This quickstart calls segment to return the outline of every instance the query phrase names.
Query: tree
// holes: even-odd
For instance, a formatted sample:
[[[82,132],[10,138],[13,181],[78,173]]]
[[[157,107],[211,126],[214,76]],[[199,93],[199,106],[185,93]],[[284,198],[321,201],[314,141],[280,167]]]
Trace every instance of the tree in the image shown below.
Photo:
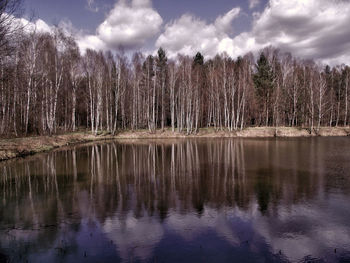
[[[142,64],[143,56],[142,54],[138,52],[139,53],[134,53],[132,60],[133,64],[133,102],[132,113],[133,111],[132,118],[132,129],[137,129],[139,124],[142,120],[142,114],[141,109],[142,105],[141,100],[140,88],[142,76]]]
[[[175,63],[175,62],[172,61],[169,65],[169,77],[170,97],[170,108],[171,122],[172,132],[175,132],[175,111],[177,96],[176,88],[176,84],[178,77],[178,68]]]
[[[154,131],[155,129],[155,106],[156,94],[155,85],[152,85],[153,78],[155,82],[156,79],[156,72],[154,69],[154,60],[153,56],[149,55],[146,59],[143,64],[143,80],[145,87],[147,100],[146,98],[147,112],[148,127],[149,131]]]
[[[160,47],[157,53],[158,54],[157,59],[157,63],[158,79],[160,84],[161,96],[161,127],[162,131],[164,131],[165,121],[166,116],[165,115],[166,106],[165,105],[165,96],[167,88],[167,82],[168,78],[167,73],[168,75],[167,61],[167,57],[165,51]]]
[[[196,66],[202,66],[204,63],[204,59],[203,55],[199,52],[197,52],[193,60],[193,64],[194,68]]]
[[[102,52],[87,50],[84,54],[80,54],[77,43],[57,27],[50,33],[41,33],[34,31],[11,31],[9,21],[14,21],[8,10],[9,3],[17,3],[21,1],[7,0],[0,3],[1,11],[0,30],[4,36],[1,40],[6,49],[0,49],[0,134],[4,135],[54,134],[60,130],[75,131],[78,127],[89,129],[95,134],[102,130],[106,130],[114,134],[121,129],[133,129],[148,128],[150,132],[155,132],[158,127],[164,130],[168,124],[172,130],[189,134],[198,132],[199,128],[212,126],[216,129],[238,130],[248,125],[285,125],[307,127],[316,131],[323,125],[337,126],[342,125],[347,126],[349,122],[349,67],[344,65],[325,68],[311,60],[294,59],[291,54],[283,53],[272,47],[265,48],[256,60],[251,53],[234,59],[224,53],[206,60],[199,51],[194,57],[179,55],[176,59],[168,61],[166,51],[160,48],[155,56],[150,55],[145,58],[141,52],[136,52],[131,59],[122,53]]]
[[[80,54],[79,49],[75,41],[71,38],[67,38],[67,45],[66,54],[67,58],[66,60],[66,64],[70,87],[71,92],[72,96],[71,107],[72,107],[71,114],[71,127],[74,132],[76,129],[76,118],[77,96],[77,90],[80,84],[83,79],[83,69],[81,63],[81,58]]]
[[[194,109],[194,113],[195,121],[194,119],[195,125],[195,133],[198,133],[200,115],[201,95],[202,86],[203,80],[203,73],[204,67],[203,69],[204,62],[204,58],[203,56],[199,51],[194,58],[193,63],[193,71],[195,75],[194,97],[194,103],[193,101]]]
[[[42,74],[38,71],[40,70],[38,63],[38,57],[40,46],[40,40],[38,36],[34,33],[29,35],[27,39],[22,43],[21,50],[21,55],[23,66],[24,73],[23,77],[25,78],[26,82],[25,84],[26,88],[26,101],[24,123],[24,129],[26,135],[29,128],[30,109],[32,97],[32,93],[36,94],[36,90],[38,84],[36,76]]]
[[[14,50],[15,46],[13,45],[15,40],[19,35],[19,31],[24,27],[20,24],[15,22],[15,17],[20,15],[21,10],[20,9],[23,0],[2,0],[0,3],[0,57],[4,57],[12,54]]]
[[[258,97],[263,104],[263,108],[265,109],[265,125],[268,126],[269,122],[269,108],[270,100],[273,94],[274,88],[274,75],[271,66],[269,62],[263,53],[261,53],[256,65],[256,68],[257,72],[253,75],[253,79],[255,86],[256,92]]]
[[[343,66],[342,74],[343,76],[343,82],[345,97],[344,95],[345,105],[344,122],[344,126],[347,126],[348,124],[348,114],[349,106],[348,108],[349,100],[349,85],[350,77],[349,79],[350,70],[349,66]]]

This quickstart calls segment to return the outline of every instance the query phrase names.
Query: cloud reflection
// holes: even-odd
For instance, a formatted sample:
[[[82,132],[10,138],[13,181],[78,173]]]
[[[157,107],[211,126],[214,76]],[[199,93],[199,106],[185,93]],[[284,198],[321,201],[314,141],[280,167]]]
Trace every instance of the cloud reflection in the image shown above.
[[[132,141],[106,143],[83,146],[30,157],[26,159],[1,164],[0,193],[0,232],[0,252],[13,260],[17,259],[25,244],[30,244],[27,250],[28,257],[34,261],[44,258],[50,262],[64,256],[66,262],[82,261],[85,254],[101,257],[106,262],[119,258],[123,261],[149,261],[157,257],[162,261],[199,259],[203,256],[210,258],[218,254],[232,258],[242,257],[247,261],[296,261],[316,258],[331,262],[349,258],[350,246],[349,208],[350,194],[350,180],[344,172],[350,169],[350,165],[347,161],[350,155],[345,138],[316,138],[312,139],[264,140],[242,140],[222,139],[207,141],[202,140]],[[197,251],[202,245],[209,248]]]

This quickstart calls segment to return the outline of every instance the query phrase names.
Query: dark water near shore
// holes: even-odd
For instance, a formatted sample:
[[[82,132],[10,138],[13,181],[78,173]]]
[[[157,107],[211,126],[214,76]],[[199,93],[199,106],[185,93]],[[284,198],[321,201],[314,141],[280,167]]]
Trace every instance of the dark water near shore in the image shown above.
[[[336,138],[260,139],[231,139],[147,140],[103,143],[75,147],[5,163],[0,163],[0,262],[350,262],[350,138]]]

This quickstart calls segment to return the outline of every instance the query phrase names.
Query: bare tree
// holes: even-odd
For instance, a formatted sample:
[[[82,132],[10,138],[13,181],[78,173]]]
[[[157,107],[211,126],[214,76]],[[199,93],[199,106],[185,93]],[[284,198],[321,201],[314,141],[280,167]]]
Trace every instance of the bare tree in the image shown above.
[[[12,54],[15,47],[12,43],[18,38],[19,32],[23,29],[23,25],[17,22],[16,21],[16,16],[19,16],[21,14],[21,10],[22,0],[2,0],[0,3],[0,57],[4,57]]]
[[[76,131],[78,127],[89,129],[95,134],[104,129],[114,134],[120,129],[147,129],[151,132],[171,126],[171,130],[190,134],[197,133],[201,127],[213,127],[217,130],[235,131],[248,126],[270,125],[276,127],[282,125],[308,127],[312,130],[319,130],[322,125],[338,126],[342,125],[347,126],[349,119],[348,106],[349,66],[323,68],[312,61],[299,60],[272,47],[262,50],[257,60],[251,53],[234,59],[223,53],[207,60],[199,53],[192,57],[179,55],[176,59],[168,62],[165,50],[160,49],[157,56],[145,56],[139,51],[130,59],[122,53],[102,52],[87,50],[84,54],[80,54],[77,43],[58,28],[49,33],[12,31],[11,24],[15,19],[8,10],[16,10],[17,5],[10,5],[21,1],[8,0],[0,4],[0,117],[0,134],[5,135],[53,134],[59,131]]]
[[[343,69],[344,78],[345,94],[345,107],[344,122],[344,126],[347,126],[348,122],[348,96],[349,80],[349,74],[350,68],[347,66],[346,65]]]

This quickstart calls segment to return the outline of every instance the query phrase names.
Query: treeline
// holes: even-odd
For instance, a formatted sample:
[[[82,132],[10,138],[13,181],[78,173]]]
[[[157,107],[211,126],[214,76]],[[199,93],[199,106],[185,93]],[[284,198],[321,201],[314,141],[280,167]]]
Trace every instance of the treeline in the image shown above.
[[[299,126],[315,129],[325,125],[329,126],[348,125],[349,120],[348,93],[350,68],[344,65],[335,67],[321,66],[312,61],[297,59],[272,47],[262,50],[256,61],[251,53],[234,59],[224,54],[206,60],[199,52],[193,57],[179,55],[175,60],[168,59],[165,51],[161,47],[155,56],[144,54],[137,52],[129,57],[121,53],[103,52],[88,50],[82,56],[75,40],[56,28],[53,33],[18,33],[16,40],[11,42],[11,52],[1,51],[0,64],[0,135],[52,134],[61,131],[75,131],[79,127],[89,128],[94,134],[103,129],[115,134],[119,129],[147,129],[151,132],[158,128],[163,129],[170,126],[173,131],[196,133],[200,127],[212,127],[231,131],[250,126]]]

